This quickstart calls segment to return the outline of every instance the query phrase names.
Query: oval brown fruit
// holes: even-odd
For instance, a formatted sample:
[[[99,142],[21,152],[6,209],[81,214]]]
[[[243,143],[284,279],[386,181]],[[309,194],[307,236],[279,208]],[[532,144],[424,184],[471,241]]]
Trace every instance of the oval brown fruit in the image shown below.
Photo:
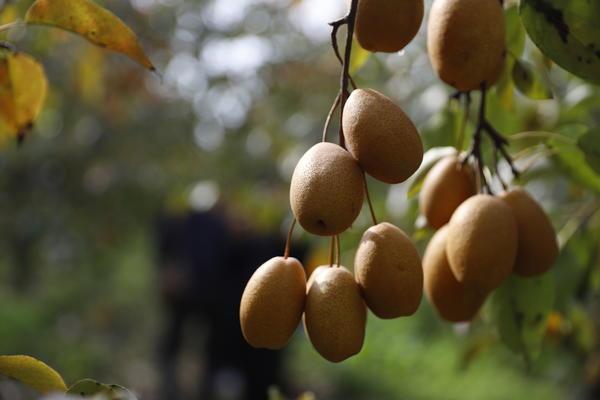
[[[306,278],[304,270],[300,262],[294,258],[274,257],[263,264],[255,271],[246,286],[242,296],[240,308],[240,321],[243,335],[247,342],[255,348],[280,349],[288,342],[299,323],[304,309],[306,294]]]
[[[434,0],[429,16],[427,45],[430,60],[435,71],[443,81],[461,91],[467,91],[479,89],[483,83],[488,87],[495,83],[503,69],[506,52],[505,37],[505,24],[503,10],[499,0]]]
[[[332,143],[323,142],[315,145],[306,152],[297,164],[292,177],[290,189],[290,201],[292,210],[297,220],[305,230],[316,235],[329,236],[341,233],[350,227],[360,212],[364,198],[364,191],[363,174],[355,159],[344,148]]]
[[[355,157],[362,168],[373,177],[386,183],[393,184],[402,182],[409,178],[420,166],[423,156],[423,147],[421,139],[415,126],[399,106],[382,94],[372,89],[356,89],[350,95],[344,107],[343,119],[342,124],[347,147],[351,154]]]
[[[436,309],[440,317],[450,322],[465,322],[473,319],[483,304],[486,298],[486,294],[469,288],[457,281],[452,272],[446,254],[446,245],[448,230],[447,225],[440,228],[431,239],[426,249],[423,260],[425,294],[430,302]]]
[[[424,181],[419,196],[419,204],[420,210],[427,220],[429,226],[435,229],[439,228],[447,223],[458,206],[468,198],[476,194],[476,183],[474,173],[471,167],[467,164],[463,164],[457,155],[453,155],[440,159],[428,173]]]
[[[424,0],[361,0],[358,4],[355,29],[355,35],[361,47],[372,52],[397,52],[404,48],[416,35],[422,22],[424,13]]]
[[[385,222],[369,228],[363,235],[356,253],[354,267],[356,280],[361,288],[366,304],[376,316],[386,319],[415,314],[421,301],[423,290],[423,271],[419,254],[409,237],[397,227],[389,223]]]
[[[321,266],[314,271],[309,280],[310,284],[307,288],[307,295],[304,318],[305,330],[310,341],[319,354],[331,362],[340,362],[360,352],[364,341],[366,322],[366,308],[359,289],[351,273],[345,267],[335,267]]]
[[[479,194],[468,199],[459,206],[452,216],[448,225],[448,233],[446,249],[449,263],[452,271],[457,280],[466,286],[486,293],[498,287],[512,272],[517,252],[518,237],[516,220],[511,209],[503,200],[489,195]]]
[[[515,188],[499,195],[511,208],[515,216],[518,229],[518,247],[514,270],[517,275],[527,277],[539,275],[549,270],[558,256],[559,252],[555,231],[548,217],[538,203],[522,188]]]

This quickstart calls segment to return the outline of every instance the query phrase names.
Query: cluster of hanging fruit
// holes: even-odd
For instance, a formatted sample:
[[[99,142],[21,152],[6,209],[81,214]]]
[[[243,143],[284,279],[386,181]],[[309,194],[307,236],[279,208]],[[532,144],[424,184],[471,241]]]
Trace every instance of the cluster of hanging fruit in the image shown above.
[[[243,294],[240,311],[241,331],[252,346],[276,349],[285,346],[303,316],[305,332],[316,350],[329,361],[339,362],[359,353],[364,343],[367,307],[380,318],[394,318],[413,314],[420,304],[423,291],[423,271],[419,254],[411,240],[400,228],[386,222],[375,224],[365,232],[356,251],[353,274],[339,263],[317,267],[306,283],[304,269],[298,260],[291,257],[275,257],[261,266],[250,279]],[[318,143],[308,150],[299,161],[292,176],[290,191],[291,209],[297,221],[307,232],[322,236],[337,236],[350,227],[361,211],[366,195],[365,173],[380,181],[391,184],[403,182],[415,173],[422,161],[423,146],[416,128],[404,111],[385,95],[370,89],[355,89],[343,104],[341,124],[345,146],[324,142]],[[370,51],[399,51],[414,38],[423,19],[423,1],[388,2],[363,0],[358,3],[356,15],[356,39]]]
[[[421,212],[427,219],[429,226],[437,230],[427,247],[423,259],[426,295],[443,319],[453,322],[469,321],[473,319],[489,294],[501,285],[511,272],[524,277],[539,276],[550,268],[558,255],[556,236],[550,221],[539,204],[523,188],[516,188],[502,192],[498,197],[487,194],[477,194],[475,174],[469,164],[463,164],[455,154],[441,160],[434,166],[425,179],[419,198]]]
[[[411,315],[417,310],[424,290],[441,317],[450,321],[467,321],[474,317],[488,294],[513,272],[525,276],[539,275],[550,267],[558,252],[553,228],[540,206],[522,189],[509,190],[497,197],[478,193],[477,172],[470,166],[470,154],[463,158],[455,155],[442,160],[427,174],[420,197],[420,207],[430,226],[438,230],[427,247],[423,262],[410,238],[399,228],[390,223],[378,223],[373,212],[374,225],[365,231],[355,253],[354,274],[337,262],[317,267],[307,281],[305,270],[298,260],[289,256],[287,245],[284,256],[271,259],[258,268],[249,281],[241,298],[240,319],[243,335],[252,346],[273,349],[284,347],[303,318],[306,334],[316,350],[329,361],[340,362],[358,353],[364,342],[367,306],[376,316],[385,319]],[[385,95],[370,89],[354,89],[346,100],[342,87],[341,145],[325,142],[317,143],[305,153],[296,166],[291,180],[290,201],[295,220],[309,233],[335,238],[351,226],[360,212],[367,194],[365,174],[390,185],[403,182],[415,173],[422,161],[423,147],[417,129],[403,110]],[[499,0],[434,0],[428,27],[428,50],[432,65],[442,80],[463,92],[489,87],[498,78],[505,59],[505,34],[503,10]],[[422,0],[352,0],[350,12],[344,20],[362,47],[370,51],[393,52],[401,50],[414,38],[422,22],[424,7]]]

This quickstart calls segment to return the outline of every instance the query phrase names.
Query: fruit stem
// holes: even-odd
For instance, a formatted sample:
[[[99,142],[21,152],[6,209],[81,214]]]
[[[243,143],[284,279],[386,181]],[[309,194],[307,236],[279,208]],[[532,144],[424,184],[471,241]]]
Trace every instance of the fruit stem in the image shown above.
[[[330,110],[327,116],[322,136],[322,142],[326,142],[327,133],[333,114],[336,110],[340,103],[341,96],[341,92],[338,92],[338,93]]]
[[[479,182],[479,192],[487,191],[489,194],[493,194],[492,190],[485,177],[484,172],[485,162],[481,150],[482,133],[486,133],[491,140],[494,146],[495,172],[504,188],[506,187],[506,183],[501,178],[497,168],[498,161],[496,153],[500,153],[511,169],[512,174],[516,179],[519,175],[519,172],[514,164],[513,160],[506,148],[508,144],[508,140],[497,131],[489,122],[485,117],[486,111],[486,98],[487,88],[485,82],[481,84],[481,93],[478,117],[476,128],[474,133],[470,151],[462,162],[467,162],[469,158],[473,158],[478,170]]]
[[[459,132],[456,143],[456,147],[460,153],[463,149],[466,129],[470,116],[471,97],[469,91],[464,94],[464,112],[460,127],[459,128]],[[456,98],[460,103],[460,91],[459,94]]]
[[[365,173],[363,171],[363,179],[366,196],[366,198],[369,208],[372,219],[374,225],[377,225],[378,223],[374,210],[374,208],[371,200]]]
[[[286,259],[289,257],[291,244],[291,240],[293,232],[294,229],[297,221],[296,218],[294,218],[288,231],[288,232],[285,245],[284,254],[284,259]]]
[[[335,235],[336,249],[336,263],[337,267],[340,267],[340,257],[341,251],[340,240],[339,235]]]
[[[330,267],[332,267],[334,262],[335,246],[335,236],[331,236],[330,247],[329,268]]]

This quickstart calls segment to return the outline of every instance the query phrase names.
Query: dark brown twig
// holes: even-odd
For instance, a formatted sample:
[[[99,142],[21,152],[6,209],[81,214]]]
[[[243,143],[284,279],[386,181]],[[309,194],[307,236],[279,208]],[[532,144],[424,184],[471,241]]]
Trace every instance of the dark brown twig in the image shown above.
[[[496,152],[499,152],[509,165],[514,177],[518,177],[519,173],[514,164],[512,158],[505,147],[508,146],[508,140],[499,133],[487,120],[485,116],[486,112],[486,97],[487,89],[485,83],[481,84],[481,96],[477,123],[472,142],[471,148],[464,160],[463,163],[467,162],[470,158],[474,159],[480,178],[480,191],[486,191],[491,194],[494,194],[483,173],[483,169],[485,164],[481,150],[482,134],[486,133],[491,140],[494,146],[494,154],[496,167],[495,170],[503,187],[507,187],[498,173],[497,168],[498,162]]]
[[[358,4],[358,0],[352,0],[349,12],[347,16],[343,18],[347,27],[347,32],[344,56],[342,63],[342,71],[340,80],[341,90],[341,97],[340,106],[341,110],[340,115],[340,120],[339,139],[341,147],[345,148],[345,141],[342,124],[343,118],[343,110],[347,99],[349,95],[349,91],[348,88],[350,79],[349,72],[354,30]]]

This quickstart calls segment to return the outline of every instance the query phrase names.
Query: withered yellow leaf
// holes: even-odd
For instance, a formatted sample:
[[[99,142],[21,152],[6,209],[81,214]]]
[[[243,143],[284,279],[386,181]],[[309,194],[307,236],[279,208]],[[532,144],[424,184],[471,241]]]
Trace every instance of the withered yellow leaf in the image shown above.
[[[25,17],[25,21],[30,24],[40,24],[53,26],[79,34],[98,46],[122,53],[128,56],[145,67],[151,70],[155,69],[142,48],[135,34],[120,18],[91,0],[36,0],[29,9]]]
[[[43,66],[27,54],[5,50],[0,57],[0,118],[3,122],[1,125],[9,134],[23,136],[40,114],[47,94],[47,81]]]
[[[60,374],[46,364],[32,357],[23,355],[11,355],[9,356],[0,356],[0,374],[19,381],[28,386],[44,394],[54,392],[67,392],[66,384]]]

